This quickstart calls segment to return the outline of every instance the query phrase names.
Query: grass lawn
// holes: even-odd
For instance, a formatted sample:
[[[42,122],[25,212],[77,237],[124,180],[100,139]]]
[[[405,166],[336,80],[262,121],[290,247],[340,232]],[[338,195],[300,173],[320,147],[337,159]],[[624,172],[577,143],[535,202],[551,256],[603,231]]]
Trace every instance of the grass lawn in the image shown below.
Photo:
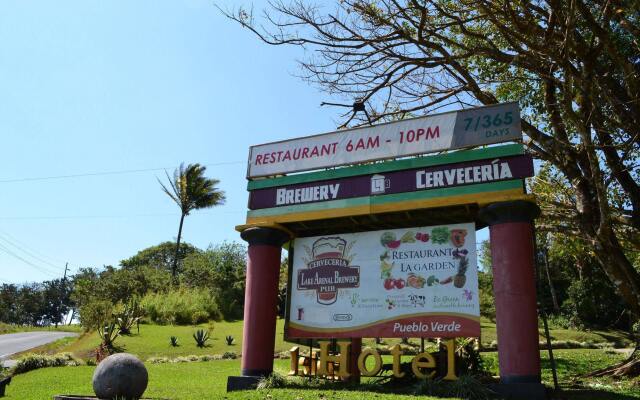
[[[151,398],[180,400],[209,398],[214,399],[254,399],[315,400],[370,399],[383,400],[416,398],[412,396],[366,391],[291,389],[276,389],[256,391],[225,393],[227,376],[239,374],[240,360],[224,360],[220,361],[167,364],[147,364],[150,377],[149,387],[145,395]],[[582,390],[570,390],[564,398],[573,399],[614,399],[619,400],[640,399],[640,390],[628,380],[614,381],[609,379],[577,380],[577,376],[591,370],[605,366],[622,359],[623,355],[602,350],[559,350],[555,352],[560,380],[564,387],[571,387],[580,381]],[[55,394],[92,394],[91,379],[94,367],[60,367],[43,369],[16,376],[7,391],[7,399],[36,400],[51,398]],[[483,354],[486,366],[493,371],[497,371],[496,353]],[[543,379],[547,385],[551,385],[551,377],[545,352],[541,352],[544,370]],[[276,360],[276,371],[286,374],[289,360]],[[430,397],[419,397],[424,400]]]
[[[208,348],[198,348],[191,335],[198,329],[207,329],[209,325],[205,324],[197,326],[165,326],[146,324],[140,325],[140,334],[135,333],[131,335],[119,337],[115,343],[125,351],[130,352],[145,360],[151,357],[165,356],[171,358],[188,355],[221,354],[227,351],[233,351],[240,355],[242,344],[242,321],[226,322],[215,322]],[[598,343],[605,342],[628,342],[627,337],[621,332],[614,331],[608,332],[592,331],[586,332],[562,329],[551,329],[552,340],[573,340],[581,342],[590,341]],[[98,335],[94,332],[82,335],[77,341],[66,342],[61,345],[36,350],[50,353],[63,351],[72,353],[81,358],[86,359],[92,357],[92,352],[99,344]],[[284,320],[279,319],[277,323],[275,352],[287,351],[294,345],[283,341],[284,325]],[[483,319],[482,326],[482,343],[489,343],[496,339],[495,324]],[[171,335],[178,337],[180,347],[171,347],[168,342]],[[225,338],[228,334],[234,337],[234,344],[229,347],[226,343]],[[401,341],[395,339],[385,339],[384,345],[392,345]],[[374,346],[373,340],[365,340],[364,346]],[[412,342],[418,344],[419,340],[413,339]]]
[[[222,354],[230,350],[240,355],[242,339],[242,320],[233,322],[217,322],[213,324],[213,330],[207,347],[198,348],[192,336],[197,329],[209,329],[209,324],[203,324],[196,326],[164,326],[148,324],[140,324],[140,335],[134,327],[132,335],[124,335],[117,338],[116,345],[122,347],[124,351],[132,353],[145,360],[151,357],[160,357],[165,356],[171,358],[189,355]],[[84,359],[92,357],[92,353],[101,341],[96,333],[92,332],[81,336],[78,340],[69,345],[57,349],[58,351],[71,352],[77,356]],[[291,345],[283,343],[284,320],[278,320],[276,342],[276,349],[289,349]],[[179,347],[170,346],[170,336],[177,336]],[[227,335],[233,336],[234,344],[230,346],[224,341]]]
[[[8,324],[2,323],[0,321],[0,334],[5,334],[23,332],[41,331],[64,332],[74,332],[79,333],[82,331],[82,327],[78,324],[68,325],[60,325],[56,328],[55,326],[37,327]]]

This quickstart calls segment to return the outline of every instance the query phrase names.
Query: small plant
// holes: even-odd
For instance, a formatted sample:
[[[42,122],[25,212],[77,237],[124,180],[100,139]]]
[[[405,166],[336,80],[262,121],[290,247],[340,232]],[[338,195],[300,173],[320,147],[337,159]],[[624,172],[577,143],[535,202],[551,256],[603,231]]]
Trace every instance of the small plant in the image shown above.
[[[178,338],[175,336],[171,336],[170,339],[170,345],[173,347],[177,347],[179,346],[178,342]]]
[[[117,328],[115,320],[107,324],[102,324],[97,328],[97,332],[102,341],[101,345],[108,349],[113,349],[115,340],[116,340],[120,333],[120,330]]]
[[[237,354],[234,352],[226,352],[222,355],[222,359],[235,359],[237,358]]]
[[[286,386],[286,381],[285,377],[280,374],[274,372],[270,375],[262,378],[259,382],[257,388],[260,389],[267,389],[282,388]]]
[[[119,330],[119,333],[125,335],[130,334],[132,328],[134,324],[138,324],[144,313],[141,307],[138,299],[134,298],[129,302],[122,307],[119,312],[114,313],[114,318]],[[139,324],[138,326],[138,333],[139,331]]]
[[[209,331],[206,331],[202,329],[198,329],[193,335],[194,340],[196,341],[196,345],[201,348],[205,347],[207,345],[207,341],[210,339],[210,335]]]
[[[81,361],[75,358],[69,353],[63,353],[52,355],[47,355],[30,353],[20,358],[12,369],[13,375],[24,373],[41,368],[67,366],[76,366],[81,364]]]
[[[108,356],[115,353],[116,349],[114,343],[120,333],[115,321],[113,321],[108,324],[102,324],[98,326],[97,331],[98,334],[101,339],[101,342],[95,352],[96,356],[96,361],[98,363]]]
[[[234,340],[234,339],[232,335],[227,335],[225,339],[227,344],[227,345],[231,346],[233,344]]]

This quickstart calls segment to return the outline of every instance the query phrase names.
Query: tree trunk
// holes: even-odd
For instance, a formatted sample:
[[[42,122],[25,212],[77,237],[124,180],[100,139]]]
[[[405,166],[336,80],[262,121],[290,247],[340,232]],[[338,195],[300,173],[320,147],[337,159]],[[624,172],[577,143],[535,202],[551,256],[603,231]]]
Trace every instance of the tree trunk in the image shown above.
[[[545,248],[543,253],[544,257],[544,263],[548,282],[552,299],[554,311],[555,313],[559,313],[560,312],[560,308],[558,303],[556,294],[552,279],[551,280],[550,271],[548,257],[548,250]]]
[[[181,214],[181,215],[178,234],[177,239],[175,255],[173,262],[172,271],[172,275],[174,279],[176,278],[177,274],[178,260],[179,254],[179,250],[181,239],[181,234],[183,226],[183,222],[185,217],[185,213]]]

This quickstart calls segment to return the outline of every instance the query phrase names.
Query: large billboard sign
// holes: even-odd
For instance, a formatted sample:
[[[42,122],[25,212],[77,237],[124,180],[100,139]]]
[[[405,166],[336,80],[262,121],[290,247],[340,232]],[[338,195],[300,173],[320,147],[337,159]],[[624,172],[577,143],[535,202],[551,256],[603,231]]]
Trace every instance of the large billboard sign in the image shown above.
[[[293,338],[413,337],[471,337],[480,335],[475,228],[473,222],[449,225],[395,229],[348,234],[339,234],[295,239],[290,275],[290,292],[286,330],[286,337]]]
[[[518,179],[533,176],[533,162],[530,155],[518,155],[514,156],[467,161],[463,162],[364,175],[265,188],[251,191],[249,197],[249,209],[259,209],[369,196],[402,193],[500,181]]]
[[[377,160],[396,158],[508,141],[518,140],[522,138],[519,109],[517,102],[496,105],[397,121],[388,123],[264,144],[251,147],[249,156],[247,178],[270,176]]]

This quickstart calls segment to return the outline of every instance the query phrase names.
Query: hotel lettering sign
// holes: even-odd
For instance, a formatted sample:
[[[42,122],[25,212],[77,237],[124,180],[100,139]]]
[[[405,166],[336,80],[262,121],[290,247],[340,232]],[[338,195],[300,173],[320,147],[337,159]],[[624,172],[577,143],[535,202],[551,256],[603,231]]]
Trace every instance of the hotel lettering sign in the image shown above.
[[[258,177],[271,176],[385,159],[389,159],[516,140],[520,140],[522,136],[518,103],[506,103],[492,106],[463,110],[364,127],[252,146],[250,150],[247,175],[249,179]]]

